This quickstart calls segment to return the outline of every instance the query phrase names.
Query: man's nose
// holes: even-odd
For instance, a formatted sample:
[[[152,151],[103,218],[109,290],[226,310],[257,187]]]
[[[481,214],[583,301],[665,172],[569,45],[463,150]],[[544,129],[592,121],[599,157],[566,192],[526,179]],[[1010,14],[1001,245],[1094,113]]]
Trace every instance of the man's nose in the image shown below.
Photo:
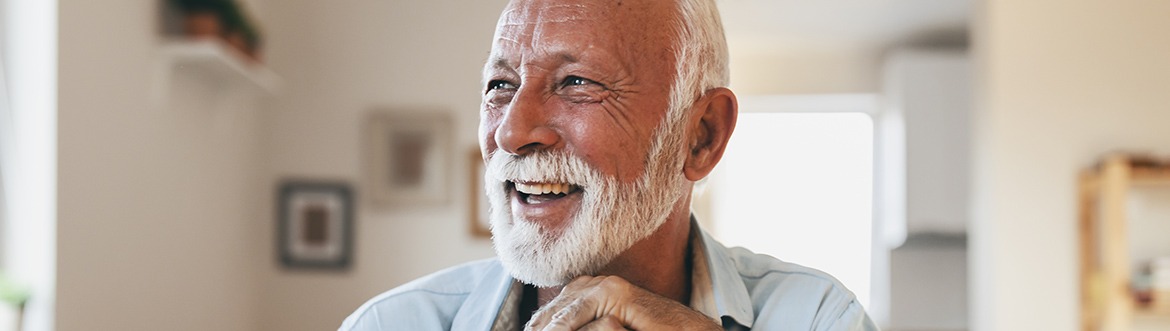
[[[545,109],[545,100],[540,93],[532,89],[521,88],[514,97],[495,133],[495,140],[500,149],[514,155],[523,155],[536,152],[554,145],[560,140],[559,134],[549,124],[549,111]]]

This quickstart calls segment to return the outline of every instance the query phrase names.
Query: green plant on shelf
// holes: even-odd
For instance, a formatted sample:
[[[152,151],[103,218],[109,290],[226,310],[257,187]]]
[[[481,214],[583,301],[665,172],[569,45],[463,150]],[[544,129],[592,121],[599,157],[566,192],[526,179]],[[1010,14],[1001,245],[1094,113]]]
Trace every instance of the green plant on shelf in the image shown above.
[[[184,17],[183,29],[185,34],[192,37],[212,37],[221,39],[233,47],[254,60],[258,60],[263,37],[259,27],[246,11],[234,0],[169,0],[170,6],[178,10]]]
[[[0,273],[0,301],[16,307],[22,307],[29,299],[31,294],[28,287],[13,280],[2,273]]]

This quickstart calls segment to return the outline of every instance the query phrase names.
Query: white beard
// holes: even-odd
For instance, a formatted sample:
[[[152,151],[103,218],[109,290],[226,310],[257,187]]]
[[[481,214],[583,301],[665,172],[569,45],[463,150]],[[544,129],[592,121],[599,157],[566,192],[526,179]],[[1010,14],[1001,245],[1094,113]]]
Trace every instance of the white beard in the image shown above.
[[[645,169],[638,181],[628,184],[619,183],[615,177],[603,175],[576,156],[561,150],[518,156],[497,152],[490,156],[486,172],[485,187],[489,203],[493,246],[503,265],[516,280],[539,287],[562,286],[580,275],[594,275],[620,254],[656,231],[666,220],[678,201],[687,193],[682,172],[684,158],[681,128],[684,120],[673,120],[667,115],[653,137],[654,142],[647,154]],[[512,213],[506,181],[565,183],[581,186],[583,195],[579,210],[571,218],[563,231],[551,231]]]

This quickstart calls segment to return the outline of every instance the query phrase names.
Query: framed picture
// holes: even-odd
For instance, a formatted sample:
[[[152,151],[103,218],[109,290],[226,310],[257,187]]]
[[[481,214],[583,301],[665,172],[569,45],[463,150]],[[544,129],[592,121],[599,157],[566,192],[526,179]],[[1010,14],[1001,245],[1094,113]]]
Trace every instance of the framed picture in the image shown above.
[[[353,230],[353,213],[352,194],[349,186],[343,183],[327,182],[289,181],[281,184],[279,190],[278,249],[282,265],[286,267],[303,268],[346,269],[351,261]]]
[[[468,192],[470,192],[469,197],[469,228],[473,237],[491,238],[489,215],[489,204],[485,195],[485,170],[484,163],[481,152],[478,147],[470,149],[468,154],[469,182]]]
[[[444,113],[411,113],[375,112],[370,118],[368,130],[368,155],[366,194],[377,205],[410,206],[442,204],[448,201],[451,157],[451,119]]]

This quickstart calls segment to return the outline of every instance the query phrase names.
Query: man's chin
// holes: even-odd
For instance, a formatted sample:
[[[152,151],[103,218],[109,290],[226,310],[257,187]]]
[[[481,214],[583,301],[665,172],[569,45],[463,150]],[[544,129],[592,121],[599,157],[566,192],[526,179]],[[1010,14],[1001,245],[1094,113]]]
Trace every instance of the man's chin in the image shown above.
[[[547,258],[508,258],[501,256],[501,261],[512,277],[521,282],[530,285],[541,288],[548,288],[562,286],[577,276],[565,270],[552,270],[553,268],[551,264],[531,263],[534,261],[547,261]]]
[[[495,249],[506,270],[517,280],[523,283],[543,288],[562,286],[578,276],[587,274],[595,269],[600,258],[595,251],[596,247],[585,242],[581,242],[581,238],[567,238],[563,230],[547,231],[539,225],[521,220],[513,220],[513,225],[506,233],[498,233],[493,236]]]

